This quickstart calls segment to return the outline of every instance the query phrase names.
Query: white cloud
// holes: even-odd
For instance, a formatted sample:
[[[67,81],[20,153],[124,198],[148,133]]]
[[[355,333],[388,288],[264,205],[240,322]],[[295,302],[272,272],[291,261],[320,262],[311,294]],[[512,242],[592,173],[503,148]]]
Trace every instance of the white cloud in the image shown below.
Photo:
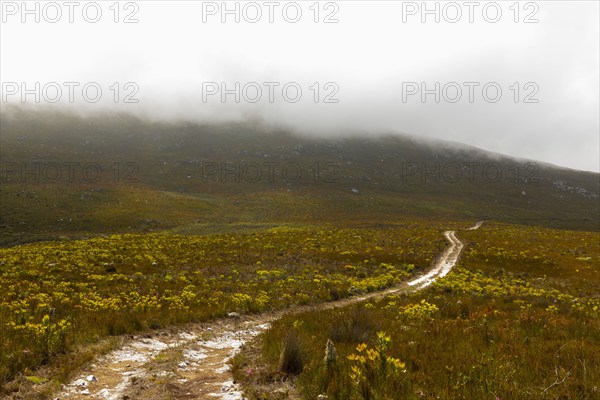
[[[488,2],[481,2],[474,14],[475,23],[467,22],[467,7],[459,0],[463,16],[459,23],[435,22],[422,23],[419,15],[408,16],[408,22],[402,23],[402,8],[411,6],[410,2],[372,1],[344,1],[320,3],[320,20],[335,10],[339,24],[313,23],[313,2],[298,2],[303,13],[299,23],[286,23],[280,11],[287,2],[276,8],[274,24],[266,21],[268,8],[259,0],[264,18],[256,24],[241,22],[220,23],[220,15],[207,16],[209,22],[203,23],[203,7],[212,7],[212,2],[182,2],[137,1],[139,24],[113,23],[112,2],[99,2],[104,14],[97,24],[86,23],[76,11],[73,25],[62,20],[56,24],[19,21],[20,15],[3,15],[0,39],[0,70],[2,82],[98,82],[104,90],[100,104],[88,104],[80,98],[72,105],[79,108],[96,109],[107,107],[164,118],[209,119],[245,118],[254,116],[319,134],[359,129],[368,131],[393,130],[463,142],[495,151],[581,169],[599,171],[599,27],[597,2],[564,2],[544,1],[520,3],[519,20],[534,12],[540,23],[514,23],[513,2],[498,2],[503,12],[499,23],[487,23],[480,12]],[[474,103],[467,102],[467,91],[459,103],[434,102],[431,94],[424,105],[413,95],[407,103],[402,101],[402,82],[448,83],[479,82]],[[207,104],[202,101],[203,82],[226,82],[228,86],[256,81],[263,88],[263,101],[269,94],[263,82],[280,82],[274,104],[264,101],[253,104],[246,101],[234,102],[231,94],[223,105],[215,94]],[[113,104],[110,86],[115,82],[122,84],[131,81],[139,85],[139,104]],[[286,82],[297,82],[303,90],[302,101],[290,104],[282,98],[280,89]],[[482,99],[480,89],[486,82],[497,82],[504,92],[501,100],[494,104]],[[323,97],[336,89],[323,87],[329,81],[338,85],[337,104],[322,104]],[[537,84],[537,104],[523,104],[522,99],[536,87],[523,87],[528,81]],[[320,103],[313,103],[314,83],[319,82]],[[515,81],[520,83],[519,104],[513,101]],[[120,19],[136,9],[120,9]],[[22,3],[1,1],[4,11],[7,3]],[[121,87],[121,96],[130,92]],[[249,2],[240,2],[241,9]]]

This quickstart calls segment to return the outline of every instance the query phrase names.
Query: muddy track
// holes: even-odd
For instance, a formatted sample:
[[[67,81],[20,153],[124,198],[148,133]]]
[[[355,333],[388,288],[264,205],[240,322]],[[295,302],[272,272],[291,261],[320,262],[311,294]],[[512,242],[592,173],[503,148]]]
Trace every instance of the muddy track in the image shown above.
[[[244,343],[266,330],[271,322],[287,314],[320,309],[332,309],[379,298],[394,294],[418,291],[430,285],[437,279],[446,275],[458,261],[464,245],[456,236],[455,231],[445,231],[444,235],[449,244],[434,262],[431,269],[419,277],[389,289],[327,303],[295,307],[287,310],[244,316],[233,315],[229,318],[177,328],[151,332],[130,337],[121,347],[98,359],[79,374],[80,378],[63,387],[62,393],[58,394],[57,399],[88,399],[92,398],[109,400],[174,398],[179,399],[208,399],[241,400],[243,396],[229,371],[228,362],[239,350]],[[471,229],[480,228],[482,221],[474,225]]]

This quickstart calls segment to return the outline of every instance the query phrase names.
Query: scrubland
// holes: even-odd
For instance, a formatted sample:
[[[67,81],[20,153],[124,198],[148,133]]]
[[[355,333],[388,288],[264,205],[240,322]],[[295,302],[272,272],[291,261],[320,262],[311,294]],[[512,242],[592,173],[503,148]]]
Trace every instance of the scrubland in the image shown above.
[[[346,308],[291,315],[278,321],[232,362],[236,375],[245,385],[251,399],[277,399],[272,388],[278,380],[292,380],[304,398],[313,399],[322,394],[332,399],[600,399],[600,241],[598,232],[578,232],[492,223],[488,223],[478,230],[459,232],[458,236],[468,245],[457,267],[430,287],[418,293],[395,296]],[[284,365],[297,365],[293,371],[286,370]],[[295,362],[282,363],[283,358],[293,358]],[[289,353],[290,346],[298,350]]]

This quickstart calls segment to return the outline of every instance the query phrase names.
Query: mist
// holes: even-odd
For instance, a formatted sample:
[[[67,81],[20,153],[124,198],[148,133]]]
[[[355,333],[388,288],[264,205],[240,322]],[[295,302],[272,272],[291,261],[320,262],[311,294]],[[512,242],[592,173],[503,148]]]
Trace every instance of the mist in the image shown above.
[[[517,157],[538,160],[580,170],[600,171],[599,78],[599,4],[595,2],[530,2],[511,9],[512,3],[482,2],[472,11],[461,2],[430,2],[427,14],[419,2],[379,2],[347,1],[312,3],[281,2],[272,11],[262,2],[229,2],[225,11],[221,2],[172,2],[148,1],[121,3],[118,12],[107,3],[99,3],[102,17],[92,23],[95,13],[82,14],[86,1],[69,16],[62,2],[52,9],[43,1],[27,15],[18,2],[3,2],[0,42],[1,102],[3,113],[11,105],[92,113],[115,111],[129,113],[152,120],[208,122],[258,121],[325,138],[360,132],[365,135],[395,132],[458,142]],[[101,98],[85,98],[82,87],[101,88]]]

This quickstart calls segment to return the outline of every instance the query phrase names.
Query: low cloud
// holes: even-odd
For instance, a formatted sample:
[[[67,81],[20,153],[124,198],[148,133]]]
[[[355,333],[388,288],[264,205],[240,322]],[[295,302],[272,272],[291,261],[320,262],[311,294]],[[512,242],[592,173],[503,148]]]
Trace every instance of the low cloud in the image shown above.
[[[107,3],[101,3],[103,19],[91,24],[75,12],[73,21],[46,22],[41,2],[39,24],[31,16],[22,23],[22,11],[3,6],[0,67],[2,86],[2,106],[21,103],[22,88],[39,93],[26,95],[26,104],[65,108],[85,112],[116,110],[156,119],[204,121],[259,120],[316,135],[336,135],[360,131],[367,135],[393,131],[456,141],[515,156],[535,159],[578,169],[599,171],[599,51],[598,2],[540,2],[520,3],[518,16],[508,2],[499,2],[502,18],[491,24],[481,12],[491,2],[481,2],[473,13],[473,23],[468,21],[468,10],[461,1],[456,3],[463,14],[456,24],[447,20],[456,17],[449,2],[427,2],[431,14],[423,13],[420,2],[321,2],[318,14],[308,2],[299,3],[303,16],[293,24],[278,13],[291,2],[280,2],[269,23],[267,9],[263,2],[254,2],[262,12],[262,19],[254,23],[256,7],[248,2],[228,2],[231,14],[223,13],[220,2],[186,2],[176,3],[142,1],[125,10],[123,2],[117,19]],[[51,104],[46,97],[56,96],[55,81],[63,92],[60,100]],[[435,4],[439,4],[439,23],[435,23]],[[97,102],[91,102],[99,87],[102,93]],[[138,23],[122,23],[130,15]],[[538,23],[524,23],[528,18]]]

